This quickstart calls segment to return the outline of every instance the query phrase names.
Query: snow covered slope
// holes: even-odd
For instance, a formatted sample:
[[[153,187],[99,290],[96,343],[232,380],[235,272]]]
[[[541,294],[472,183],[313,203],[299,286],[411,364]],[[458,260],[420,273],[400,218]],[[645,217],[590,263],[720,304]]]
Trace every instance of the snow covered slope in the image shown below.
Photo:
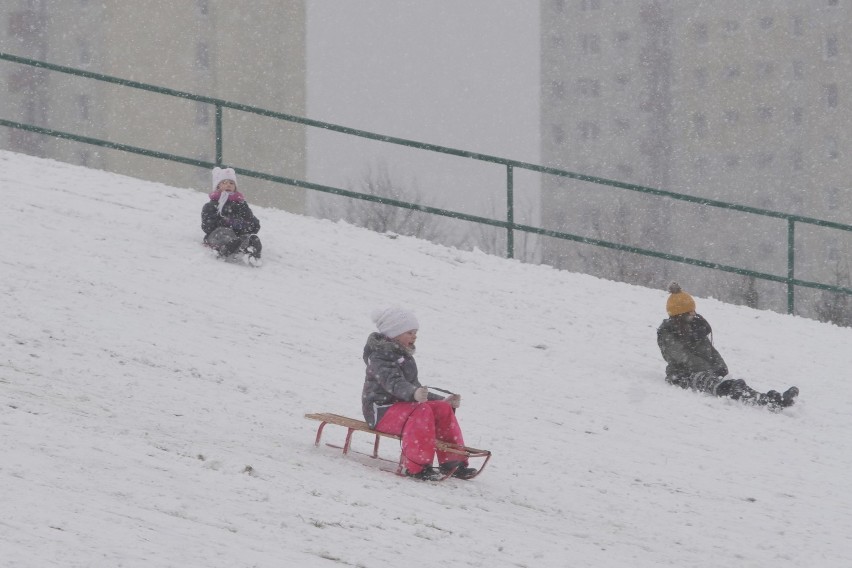
[[[713,323],[717,345],[735,375],[762,390],[799,385],[801,404],[778,415],[666,386],[654,331],[665,315],[666,293],[578,275],[260,208],[265,267],[258,269],[216,261],[201,245],[200,214],[205,194],[0,151],[4,210],[0,254],[0,503],[0,565],[19,567],[187,567],[440,565],[484,567],[847,566],[852,554],[852,500],[848,481],[852,465],[852,401],[850,381],[852,330],[698,298],[698,310]],[[471,482],[422,483],[385,473],[371,461],[313,445],[316,424],[303,413],[325,411],[358,417],[363,367],[361,352],[374,307],[391,303],[414,308],[421,322],[417,357],[423,383],[462,393],[459,416],[468,444],[494,451],[487,472]],[[325,438],[342,442],[343,431],[329,426]],[[386,440],[383,454],[395,459],[395,446]],[[372,440],[363,435],[355,447],[369,450]],[[251,179],[241,183],[251,202]]]

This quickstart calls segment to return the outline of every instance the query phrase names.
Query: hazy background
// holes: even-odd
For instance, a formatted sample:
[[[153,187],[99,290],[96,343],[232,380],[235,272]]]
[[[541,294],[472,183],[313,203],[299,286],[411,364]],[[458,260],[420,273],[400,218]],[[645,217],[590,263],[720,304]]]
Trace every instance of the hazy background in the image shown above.
[[[307,8],[307,114],[310,118],[402,138],[535,163],[539,163],[539,4],[514,0],[456,2],[446,1],[432,2],[369,0],[349,3],[308,3]],[[351,138],[313,128],[308,129],[308,171],[311,181],[358,190],[365,179],[383,171],[402,199],[489,217],[505,218],[505,167]],[[517,202],[527,221],[533,221],[537,212],[539,181],[530,175],[525,183],[518,181]],[[470,233],[471,226],[460,224],[456,233]],[[352,205],[332,198],[332,206]],[[453,237],[443,243],[461,244]],[[319,196],[327,206],[329,199]]]

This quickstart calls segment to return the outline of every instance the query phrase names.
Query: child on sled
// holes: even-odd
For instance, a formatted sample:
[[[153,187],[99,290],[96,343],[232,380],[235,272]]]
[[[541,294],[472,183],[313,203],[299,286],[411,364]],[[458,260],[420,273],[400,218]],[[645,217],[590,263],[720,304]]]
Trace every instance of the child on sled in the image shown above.
[[[260,231],[260,222],[254,215],[247,202],[243,193],[238,190],[236,175],[233,169],[215,167],[212,171],[212,191],[209,195],[210,200],[203,206],[201,214],[204,243],[215,250],[220,258],[227,258],[241,253],[245,262],[254,266],[261,265],[261,242],[256,233]]]

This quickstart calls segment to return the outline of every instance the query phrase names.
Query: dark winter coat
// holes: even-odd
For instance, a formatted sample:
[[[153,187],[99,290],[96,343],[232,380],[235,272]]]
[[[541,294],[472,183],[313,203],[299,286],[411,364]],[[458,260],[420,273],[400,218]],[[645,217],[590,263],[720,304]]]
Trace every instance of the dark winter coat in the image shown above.
[[[366,365],[366,374],[362,392],[362,408],[365,420],[371,428],[375,427],[377,420],[377,407],[387,406],[399,402],[414,402],[414,391],[422,386],[419,382],[416,362],[411,352],[398,343],[375,331],[368,338],[363,351],[363,359]],[[443,397],[429,393],[429,400],[441,400]]]
[[[202,229],[206,236],[218,227],[229,227],[238,235],[247,235],[259,233],[260,228],[260,222],[254,215],[244,197],[241,193],[235,191],[230,193],[221,213],[218,211],[221,192],[217,190],[209,194],[210,201],[203,206],[201,215],[202,221]]]
[[[712,330],[710,324],[701,316],[696,314],[690,318],[689,313],[677,316],[671,317],[663,321],[657,331],[657,340],[661,353],[667,364],[666,372],[668,382],[678,382],[677,379],[684,378],[696,373],[709,371],[720,377],[726,376],[728,372],[727,365],[712,343],[711,336]]]

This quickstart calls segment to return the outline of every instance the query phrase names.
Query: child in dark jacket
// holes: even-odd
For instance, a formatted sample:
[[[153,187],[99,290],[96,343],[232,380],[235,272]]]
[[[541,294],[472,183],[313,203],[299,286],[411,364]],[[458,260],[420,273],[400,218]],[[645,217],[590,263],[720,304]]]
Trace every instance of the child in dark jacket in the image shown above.
[[[439,440],[463,446],[463,437],[454,413],[460,404],[460,396],[454,394],[445,398],[430,392],[418,382],[417,366],[413,356],[419,324],[414,314],[408,310],[393,307],[375,311],[372,316],[378,331],[370,334],[363,351],[366,373],[362,394],[362,405],[365,421],[375,430],[400,436],[406,476],[427,480],[440,479],[452,472],[455,477],[469,479],[476,475],[477,470],[468,466],[467,461],[456,454],[436,450],[435,441]],[[432,466],[436,452],[440,467],[436,471]]]
[[[212,191],[209,195],[210,200],[203,206],[201,214],[202,228],[205,234],[204,243],[218,252],[220,259],[241,253],[245,262],[254,266],[259,266],[261,262],[261,242],[256,233],[260,231],[260,223],[251,210],[243,194],[238,190],[236,176],[233,169],[215,167],[212,171]]]
[[[744,380],[729,378],[727,365],[712,343],[712,330],[708,321],[695,312],[695,300],[683,290],[678,283],[672,282],[668,289],[671,294],[667,302],[667,312],[670,317],[662,322],[657,331],[657,341],[663,357],[667,363],[666,372],[666,382],[685,388],[718,396],[725,396],[751,405],[766,406],[774,410],[793,405],[799,392],[798,387],[790,387],[783,395],[773,390],[761,394],[747,385]]]

